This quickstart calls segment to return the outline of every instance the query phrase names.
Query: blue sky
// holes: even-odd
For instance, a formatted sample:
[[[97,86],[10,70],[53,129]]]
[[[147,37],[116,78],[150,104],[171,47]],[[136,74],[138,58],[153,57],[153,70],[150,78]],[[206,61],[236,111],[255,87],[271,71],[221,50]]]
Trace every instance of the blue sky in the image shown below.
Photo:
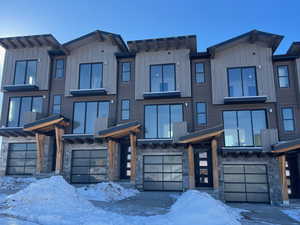
[[[158,0],[151,0],[145,1],[141,0],[121,1],[110,0],[106,1],[102,0],[23,0],[1,1],[0,26],[0,37],[9,36],[51,33],[62,43],[97,29],[113,32],[121,34],[125,41],[131,40],[193,34],[198,36],[198,50],[203,51],[208,47],[215,44],[253,29],[257,29],[282,35],[286,37],[276,53],[285,53],[292,41],[300,41],[300,0],[291,1],[267,0],[211,0],[207,1],[195,0],[174,0],[170,1]]]

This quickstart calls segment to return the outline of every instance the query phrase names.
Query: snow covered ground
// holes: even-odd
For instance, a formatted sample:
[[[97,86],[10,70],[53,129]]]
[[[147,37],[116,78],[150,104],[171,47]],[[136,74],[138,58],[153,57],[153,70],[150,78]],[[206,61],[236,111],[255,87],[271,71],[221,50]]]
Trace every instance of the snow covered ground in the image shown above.
[[[16,191],[24,188],[30,184],[31,183],[37,181],[36,178],[31,178],[33,177],[27,178],[20,178],[22,177],[17,178],[6,176],[2,176],[4,177],[0,177],[0,190],[1,192],[5,192]]]
[[[188,191],[182,194],[171,207],[168,213],[163,215],[149,216],[131,216],[110,212],[96,207],[85,198],[92,198],[98,189],[100,192],[104,186],[105,191],[113,190],[117,187],[113,184],[107,183],[99,187],[98,185],[92,189],[78,191],[64,180],[61,176],[55,176],[50,178],[39,180],[32,183],[24,189],[12,195],[8,196],[5,203],[7,208],[3,208],[0,213],[21,218],[29,222],[45,225],[69,225],[73,224],[92,225],[174,225],[235,225],[240,225],[240,212],[214,199],[209,195],[205,193],[197,191]],[[104,198],[104,200],[116,200],[115,195],[111,194],[114,197]],[[132,192],[128,191],[132,194],[137,194]]]
[[[282,210],[283,214],[284,213],[295,220],[299,222],[300,222],[300,208],[296,208],[294,209],[290,209]]]

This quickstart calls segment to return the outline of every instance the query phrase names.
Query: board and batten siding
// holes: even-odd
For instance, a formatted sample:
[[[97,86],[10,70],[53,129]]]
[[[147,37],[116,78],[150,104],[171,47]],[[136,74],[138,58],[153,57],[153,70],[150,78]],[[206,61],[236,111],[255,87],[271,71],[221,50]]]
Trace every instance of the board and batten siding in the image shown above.
[[[247,43],[242,43],[233,47],[217,52],[214,57],[211,61],[212,85],[213,104],[224,104],[224,97],[229,97],[228,89],[227,72],[227,68],[236,67],[256,66],[257,85],[258,95],[263,96],[263,95],[267,96],[267,102],[275,102],[276,98],[273,67],[272,62],[272,52],[271,48],[266,47],[258,44],[258,43],[253,44]]]
[[[14,76],[16,61],[21,60],[37,60],[37,77],[36,84],[40,90],[48,90],[49,87],[50,64],[51,60],[47,51],[51,49],[51,47],[36,47],[32,48],[12,49],[7,49],[5,52],[5,57],[3,69],[2,87],[6,85],[12,85],[14,81]]]
[[[161,64],[176,64],[176,91],[181,91],[181,97],[191,97],[191,81],[190,60],[189,56],[190,50],[186,49],[180,49],[176,50],[172,50],[149,52],[141,52],[136,55],[135,70],[135,99],[143,99],[143,94],[150,91],[150,65]]]
[[[300,62],[300,58],[297,58],[296,61],[296,70],[298,83],[298,87],[300,87]],[[297,94],[300,94],[300,88],[299,89],[299,93]]]
[[[105,88],[108,94],[116,94],[117,78],[117,60],[115,54],[118,50],[118,47],[113,45],[108,42],[102,42],[96,41],[82,46],[71,51],[70,55],[68,55],[66,65],[66,74],[65,93],[66,97],[70,95],[70,90],[78,89],[79,75],[79,65],[82,63],[103,63],[103,88]]]

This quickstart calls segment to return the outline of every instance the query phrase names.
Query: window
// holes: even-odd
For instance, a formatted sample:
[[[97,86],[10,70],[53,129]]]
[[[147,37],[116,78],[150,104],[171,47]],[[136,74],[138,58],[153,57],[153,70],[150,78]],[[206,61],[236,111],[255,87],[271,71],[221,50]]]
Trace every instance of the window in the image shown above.
[[[278,66],[277,68],[278,72],[279,86],[281,88],[288,88],[289,86],[289,73],[288,66],[286,65],[281,65],[283,66]]]
[[[109,102],[107,101],[105,102],[78,102],[74,103],[73,125],[73,133],[82,134],[86,133],[90,134],[94,133],[94,124],[96,119],[100,117],[105,118],[103,117],[108,117],[109,113]]]
[[[228,71],[228,78],[229,96],[231,97],[252,96],[257,96],[256,77],[256,71],[255,67],[245,67],[243,68],[229,68]]]
[[[64,66],[65,62],[64,59],[56,59],[55,62],[55,78],[63,78],[64,76]]]
[[[16,61],[15,68],[14,84],[17,85],[21,84],[25,84],[34,85],[36,81],[37,65],[37,60],[24,60],[22,61]]]
[[[54,96],[53,97],[53,108],[52,113],[55,114],[60,114],[61,112],[61,97],[60,95],[56,95]]]
[[[25,121],[25,113],[28,112],[37,112],[41,113],[42,111],[42,97],[11,97],[9,101],[9,111],[7,125],[9,127],[21,127],[24,125]]]
[[[103,68],[101,67],[103,67],[102,63],[88,63],[84,64],[80,64],[79,84],[79,89],[91,89],[102,88],[103,76],[102,72]]]
[[[198,103],[196,104],[196,108],[197,124],[200,125],[205,125],[207,121],[207,116],[206,103]]]
[[[251,110],[249,111],[245,110],[240,111],[227,111],[223,112],[224,127],[225,141],[225,146],[261,146],[261,141],[260,134],[261,130],[267,128],[266,115],[265,110]]]
[[[121,119],[124,120],[129,120],[130,114],[130,101],[128,100],[122,100],[121,103]]]
[[[282,116],[284,131],[290,132],[288,131],[294,131],[294,117],[293,108],[282,108]]]
[[[126,82],[130,80],[131,70],[131,63],[129,62],[124,62],[121,64],[122,66],[121,78],[123,82]]]
[[[160,92],[175,91],[176,84],[175,83],[175,64],[164,64],[162,65],[151,65],[150,68],[150,92]]]
[[[196,79],[196,83],[204,83],[205,81],[204,63],[196,63],[195,68]]]
[[[170,138],[173,136],[172,127],[172,123],[177,122],[182,122],[183,120],[183,112],[182,105],[180,104],[176,104],[172,105],[149,105],[145,106],[145,138]]]

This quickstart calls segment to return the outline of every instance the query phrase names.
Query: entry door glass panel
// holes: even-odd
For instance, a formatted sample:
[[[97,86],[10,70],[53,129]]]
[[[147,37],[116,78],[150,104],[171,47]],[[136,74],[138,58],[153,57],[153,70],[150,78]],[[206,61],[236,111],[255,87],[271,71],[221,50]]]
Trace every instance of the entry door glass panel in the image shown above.
[[[196,178],[195,176],[196,182],[196,186],[199,187],[208,187],[212,186],[212,179],[211,162],[211,158],[210,151],[208,150],[204,151],[198,152],[195,153],[195,172]]]

